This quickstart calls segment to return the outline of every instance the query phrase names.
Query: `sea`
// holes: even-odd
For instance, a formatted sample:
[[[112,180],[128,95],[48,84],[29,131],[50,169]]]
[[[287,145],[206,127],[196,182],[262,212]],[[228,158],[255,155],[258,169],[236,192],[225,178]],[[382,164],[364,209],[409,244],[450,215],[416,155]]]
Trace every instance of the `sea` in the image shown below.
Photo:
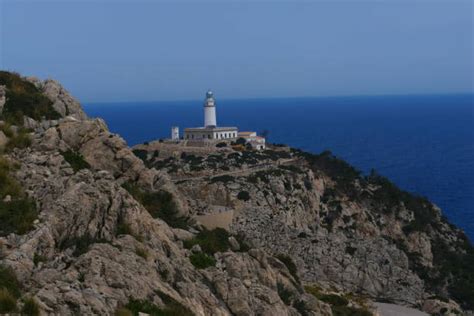
[[[371,96],[336,97],[286,98],[238,99],[233,100],[217,99],[217,120],[219,126],[236,126],[242,131],[267,132],[267,140],[273,143],[282,143],[314,153],[329,150],[338,157],[344,159],[366,174],[373,168],[403,189],[426,197],[440,207],[451,222],[464,230],[474,242],[474,94],[445,95]],[[186,127],[203,126],[203,100],[190,101],[89,103],[83,106],[89,116],[103,118],[112,132],[120,134],[130,146],[152,140],[170,137],[171,126],[179,126],[182,131]]]

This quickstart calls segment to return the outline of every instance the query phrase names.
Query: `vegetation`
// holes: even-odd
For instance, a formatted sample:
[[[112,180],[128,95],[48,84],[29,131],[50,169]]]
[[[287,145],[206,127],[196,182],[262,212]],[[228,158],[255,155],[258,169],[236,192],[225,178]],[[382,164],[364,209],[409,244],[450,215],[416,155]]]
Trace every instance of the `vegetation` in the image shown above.
[[[248,201],[250,198],[249,192],[247,191],[240,191],[237,196],[237,197],[239,200]]]
[[[191,249],[195,244],[199,245],[203,252],[212,255],[217,252],[223,252],[227,251],[230,247],[229,240],[230,234],[224,229],[220,228],[216,228],[212,230],[206,229],[200,232],[192,239],[184,241],[184,248]]]
[[[27,298],[26,300],[25,298],[24,304],[21,310],[21,315],[34,316],[38,316],[40,315],[40,311],[38,303],[32,298]]]
[[[119,309],[120,314],[116,313],[116,315],[122,315],[120,316],[131,315],[137,316],[141,313],[145,313],[154,316],[190,316],[194,315],[190,310],[169,296],[163,293],[159,292],[158,294],[165,305],[165,307],[160,307],[148,301],[140,300],[130,299],[129,303],[123,308]],[[131,314],[127,314],[128,311]]]
[[[198,253],[194,253],[190,256],[190,260],[193,265],[197,268],[200,269],[204,269],[211,266],[215,266],[216,262],[216,260],[211,256],[205,253],[199,252]]]
[[[14,125],[23,126],[24,116],[30,117],[36,120],[47,119],[58,119],[62,116],[52,107],[52,101],[47,98],[35,85],[22,78],[17,74],[0,70],[0,85],[5,85],[7,89],[6,92],[6,101],[2,115],[4,120]]]
[[[136,251],[136,254],[146,260],[148,257],[148,251],[144,248],[136,248],[135,253]]]
[[[33,223],[36,219],[38,214],[36,208],[36,204],[24,194],[20,185],[10,175],[12,168],[6,160],[0,156],[0,237],[11,233],[24,234],[33,228]],[[7,195],[11,196],[9,200],[4,200]]]
[[[277,292],[280,298],[286,305],[290,305],[293,298],[293,296],[292,292],[287,289],[282,283],[278,282],[277,285]]]
[[[93,237],[88,234],[78,237],[72,237],[62,241],[59,246],[59,249],[62,250],[74,247],[74,249],[73,256],[77,257],[85,253],[89,250],[90,246],[96,243],[107,243],[108,241],[104,239]]]
[[[0,264],[0,289],[6,289],[13,297],[17,298],[19,297],[21,293],[20,289],[20,285],[12,269],[4,266]]]
[[[0,313],[2,314],[15,312],[17,309],[16,300],[13,296],[7,289],[1,288],[0,289]]]
[[[27,198],[21,198],[23,199],[14,200],[6,202],[0,200],[0,235],[7,235],[11,233],[15,233],[21,235],[26,233],[34,227],[33,223],[37,218],[38,214],[37,212],[35,203],[31,200]]]
[[[17,310],[16,299],[21,296],[20,286],[18,281],[14,273],[10,268],[0,265],[0,314],[14,312]]]
[[[293,262],[292,258],[287,255],[283,254],[279,254],[275,256],[278,259],[285,264],[285,265],[288,269],[290,273],[299,284],[299,277],[298,277],[296,264]]]
[[[135,184],[128,182],[122,186],[139,202],[145,207],[152,217],[159,218],[163,220],[172,227],[186,229],[189,224],[189,219],[185,217],[179,216],[176,204],[171,193],[164,191],[152,192],[144,190]]]
[[[305,286],[305,291],[310,294],[322,301],[329,304],[331,308],[333,315],[338,316],[371,316],[373,315],[370,311],[365,308],[361,308],[353,307],[348,306],[349,302],[345,297],[335,294],[326,294],[321,291],[321,289],[315,286]]]
[[[134,155],[141,159],[143,162],[147,162],[148,151],[145,150],[135,149],[132,151]]]
[[[81,154],[72,150],[69,149],[65,151],[61,151],[61,153],[65,160],[70,164],[74,171],[75,172],[76,172],[83,169],[88,169],[91,167],[90,166]]]
[[[236,179],[232,176],[228,175],[224,175],[222,176],[218,176],[211,178],[210,182],[213,183],[221,182],[225,183],[234,181]]]

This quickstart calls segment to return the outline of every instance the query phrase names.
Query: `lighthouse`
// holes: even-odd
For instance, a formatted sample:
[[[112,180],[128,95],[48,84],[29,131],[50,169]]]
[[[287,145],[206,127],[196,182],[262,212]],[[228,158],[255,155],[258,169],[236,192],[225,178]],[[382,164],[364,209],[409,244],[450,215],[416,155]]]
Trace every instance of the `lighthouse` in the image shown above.
[[[212,142],[220,140],[236,139],[237,137],[238,131],[237,127],[217,127],[216,113],[215,100],[212,91],[208,90],[206,96],[204,103],[204,127],[185,128],[184,133],[184,139],[192,141],[199,141],[201,145],[207,142]]]
[[[216,127],[217,125],[216,120],[216,116],[215,99],[214,99],[212,91],[208,90],[206,94],[206,98],[204,102],[204,127],[208,128],[209,127]]]

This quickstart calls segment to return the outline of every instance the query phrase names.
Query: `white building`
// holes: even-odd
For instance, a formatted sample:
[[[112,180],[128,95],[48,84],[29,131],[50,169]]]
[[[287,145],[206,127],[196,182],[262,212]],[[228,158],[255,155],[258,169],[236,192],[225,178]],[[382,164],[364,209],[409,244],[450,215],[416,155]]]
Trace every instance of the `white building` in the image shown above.
[[[239,132],[238,134],[238,138],[242,138],[246,140],[247,143],[250,143],[253,148],[258,150],[262,150],[266,148],[265,138],[257,135],[257,133],[252,131],[253,132]]]
[[[238,135],[238,131],[237,127],[218,127],[216,117],[216,106],[214,97],[212,92],[208,91],[206,94],[206,98],[204,104],[204,127],[189,128],[185,128],[184,133],[184,140],[203,140],[236,139]]]
[[[177,141],[175,140],[179,140],[179,127],[175,126],[174,125],[171,129],[171,139]]]

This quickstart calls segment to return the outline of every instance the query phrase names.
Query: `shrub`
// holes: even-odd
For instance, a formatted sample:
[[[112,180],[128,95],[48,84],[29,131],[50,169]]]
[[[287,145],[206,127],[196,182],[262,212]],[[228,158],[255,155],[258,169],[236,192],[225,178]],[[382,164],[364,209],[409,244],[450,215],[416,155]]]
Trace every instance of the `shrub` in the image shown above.
[[[122,221],[124,220],[120,220],[117,225],[116,231],[116,235],[132,235],[132,231],[130,225],[124,222]]]
[[[15,312],[17,309],[16,300],[14,296],[6,289],[4,288],[0,288],[0,313],[8,313]]]
[[[194,253],[190,256],[190,260],[193,265],[197,268],[200,269],[204,269],[208,267],[213,266],[216,264],[216,260],[212,257],[204,253],[200,252],[198,253]]]
[[[22,192],[21,187],[16,180],[12,178],[9,174],[12,168],[11,167],[7,160],[0,156],[0,201],[7,195],[14,197],[20,196]]]
[[[17,133],[10,137],[9,141],[8,142],[5,147],[5,150],[8,152],[12,151],[15,148],[20,148],[20,149],[29,147],[32,143],[28,130],[24,129],[25,128],[20,128],[17,132]]]
[[[52,101],[47,98],[35,85],[22,78],[17,74],[4,71],[0,71],[0,85],[4,85],[7,87],[6,96],[6,102],[3,111],[3,116],[7,122],[12,123],[19,126],[23,125],[24,116],[30,117],[36,120],[41,120],[42,118],[51,119],[58,119],[62,116],[52,107]]]
[[[71,247],[75,247],[74,248],[73,256],[77,257],[87,252],[92,244],[99,243],[104,243],[108,242],[104,239],[97,238],[93,237],[88,234],[78,237],[73,237],[63,240],[59,245],[60,250],[63,250]]]
[[[292,300],[293,296],[292,292],[287,289],[282,283],[278,282],[277,285],[277,292],[282,301],[287,305],[290,305]]]
[[[189,219],[185,217],[179,216],[176,204],[171,193],[165,191],[151,192],[142,189],[135,184],[129,182],[122,185],[138,202],[139,202],[145,207],[152,217],[159,218],[163,220],[172,227],[186,229],[189,223]]]
[[[212,230],[204,230],[198,233],[193,239],[185,240],[184,243],[185,248],[191,249],[194,245],[198,244],[205,253],[212,255],[217,252],[222,252],[226,251],[231,247],[228,240],[230,236],[228,232],[224,229],[220,228],[216,228]]]
[[[0,265],[0,289],[4,288],[5,289],[9,291],[15,298],[19,297],[21,293],[20,288],[20,286],[15,274],[11,268]]]
[[[285,265],[288,269],[290,273],[294,278],[297,282],[299,282],[299,278],[297,273],[297,269],[296,265],[292,259],[292,258],[287,255],[283,254],[279,254],[275,256],[277,257],[275,258],[279,259],[282,263],[286,264]]]
[[[115,316],[133,316],[134,314],[128,309],[124,307],[120,307],[122,308],[118,308],[115,312]]]
[[[237,196],[237,197],[239,200],[248,201],[250,198],[249,192],[245,191],[240,191]]]
[[[133,154],[144,162],[146,162],[147,161],[148,151],[145,150],[135,149],[131,151],[133,152]]]
[[[247,142],[245,138],[239,137],[235,142],[236,145],[245,145]]]
[[[148,251],[146,249],[142,248],[136,248],[136,250],[135,251],[137,255],[145,259],[145,261],[148,257]]]
[[[17,199],[7,202],[0,200],[0,235],[7,235],[11,233],[24,234],[29,231],[34,227],[33,222],[37,219],[38,213],[36,209],[36,204],[31,200],[27,198],[20,198],[22,199]]]
[[[227,147],[227,143],[225,142],[219,142],[221,143],[217,143],[216,146],[218,148],[220,148]]]
[[[70,164],[74,171],[75,172],[76,172],[82,169],[89,169],[90,167],[89,163],[86,162],[84,158],[80,153],[67,149],[69,150],[63,151],[61,153],[65,160]]]
[[[234,181],[235,178],[232,176],[228,175],[224,175],[222,176],[218,176],[211,178],[211,183],[221,182],[225,183]]]
[[[27,298],[26,300],[25,298],[24,304],[21,310],[21,315],[34,316],[39,316],[40,314],[40,309],[38,303],[32,298]]]
[[[35,253],[33,259],[34,264],[37,265],[41,262],[46,262],[47,260],[47,258],[45,256]]]

